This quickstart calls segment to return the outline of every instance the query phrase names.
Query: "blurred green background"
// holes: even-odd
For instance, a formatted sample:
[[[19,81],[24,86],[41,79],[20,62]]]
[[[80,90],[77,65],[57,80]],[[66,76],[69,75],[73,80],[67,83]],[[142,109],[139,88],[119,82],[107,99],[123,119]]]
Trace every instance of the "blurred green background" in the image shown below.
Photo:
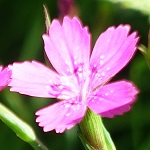
[[[34,60],[45,62],[44,57],[44,53],[43,42],[41,36],[45,32],[44,25],[43,4],[46,4],[50,13],[51,19],[59,17],[58,5],[56,0],[43,1],[41,0],[28,0],[24,1],[17,0],[13,1],[5,0],[0,0],[0,64],[5,65],[12,63],[15,61]],[[133,109],[129,112],[122,116],[118,116],[112,119],[103,119],[105,125],[111,135],[118,150],[150,150],[150,76],[150,70],[149,72],[145,59],[138,51],[132,61],[112,80],[125,79],[132,80],[140,90],[137,102],[133,105]],[[77,9],[78,15],[81,19],[84,25],[89,26],[89,29],[92,34],[92,44],[94,45],[95,41],[101,32],[111,25],[126,24],[126,23],[131,25],[133,30],[137,30],[140,37],[140,43],[141,43],[147,46],[148,42],[147,40],[149,27],[148,19],[148,15],[136,9],[127,8],[120,4],[102,0],[76,0],[75,3]],[[57,150],[61,149],[66,150],[82,150],[84,149],[78,137],[77,133],[78,127],[76,127],[62,134],[57,134],[54,132],[44,133],[40,127],[35,122],[35,111],[51,103],[53,101],[49,99],[35,98],[9,92],[9,88],[7,88],[0,93],[0,101],[17,114],[21,118],[31,125],[35,129],[36,133],[42,142],[51,150]],[[12,149],[17,150],[32,150],[29,144],[24,142],[16,136],[14,132],[1,121],[0,122],[0,150],[8,150]]]

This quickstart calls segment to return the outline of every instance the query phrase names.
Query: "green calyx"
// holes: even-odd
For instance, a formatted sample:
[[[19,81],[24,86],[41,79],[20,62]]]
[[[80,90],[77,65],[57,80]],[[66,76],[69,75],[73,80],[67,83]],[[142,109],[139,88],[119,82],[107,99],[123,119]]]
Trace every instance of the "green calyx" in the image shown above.
[[[102,121],[101,117],[93,112],[89,109],[88,108],[86,115],[82,121],[79,125],[81,130],[79,134],[81,140],[84,146],[87,150],[116,150],[116,149],[111,138],[109,133],[108,132],[105,128]]]

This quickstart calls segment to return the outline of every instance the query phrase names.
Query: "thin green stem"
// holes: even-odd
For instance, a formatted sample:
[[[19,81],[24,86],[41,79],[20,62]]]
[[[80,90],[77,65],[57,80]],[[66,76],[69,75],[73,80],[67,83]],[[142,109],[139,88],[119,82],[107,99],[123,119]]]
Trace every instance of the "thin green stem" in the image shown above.
[[[28,143],[36,150],[48,150],[48,149],[45,145],[44,146],[42,142],[37,139],[35,141]]]

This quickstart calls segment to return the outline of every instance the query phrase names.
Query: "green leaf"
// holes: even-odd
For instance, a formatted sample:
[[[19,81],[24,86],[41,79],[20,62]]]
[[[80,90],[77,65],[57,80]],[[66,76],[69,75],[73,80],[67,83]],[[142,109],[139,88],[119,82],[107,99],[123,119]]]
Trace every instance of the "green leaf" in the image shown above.
[[[1,103],[0,104],[0,119],[9,127],[16,133],[16,135],[24,141],[29,143],[35,150],[48,150],[37,138],[33,129],[25,122],[15,115],[12,111],[7,108]]]
[[[114,3],[119,3],[123,5],[124,7],[137,10],[142,12],[143,14],[150,15],[150,1],[148,0],[135,0],[137,1],[133,0],[108,0]]]

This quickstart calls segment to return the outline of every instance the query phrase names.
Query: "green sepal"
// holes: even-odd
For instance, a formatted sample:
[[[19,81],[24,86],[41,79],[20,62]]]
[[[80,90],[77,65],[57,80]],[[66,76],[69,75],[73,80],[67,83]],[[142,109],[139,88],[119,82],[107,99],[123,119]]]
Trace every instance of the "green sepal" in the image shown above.
[[[115,146],[111,138],[109,133],[104,126],[102,121],[101,117],[93,112],[89,109],[88,109],[86,114],[84,118],[80,124],[79,123],[80,129],[80,133],[79,135],[82,142],[86,150],[116,150]]]

